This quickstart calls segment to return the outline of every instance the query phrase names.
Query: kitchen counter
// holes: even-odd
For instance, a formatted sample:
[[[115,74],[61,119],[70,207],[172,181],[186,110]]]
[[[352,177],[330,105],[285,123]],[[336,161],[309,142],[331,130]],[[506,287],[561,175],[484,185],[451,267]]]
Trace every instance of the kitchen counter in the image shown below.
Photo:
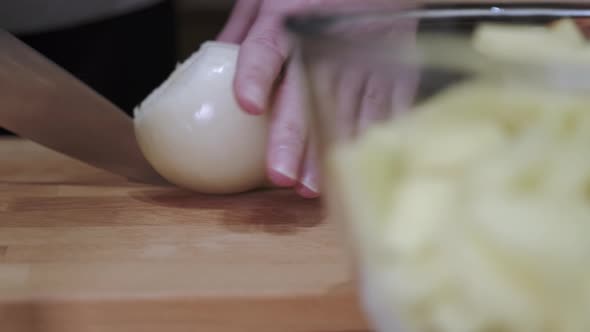
[[[205,196],[170,188],[134,184],[68,158],[30,142],[13,138],[0,138],[0,325],[3,331],[18,332],[154,331],[261,332],[349,332],[366,331],[366,325],[358,305],[348,262],[335,224],[322,217],[318,201],[301,200],[289,191],[264,191],[232,196]]]

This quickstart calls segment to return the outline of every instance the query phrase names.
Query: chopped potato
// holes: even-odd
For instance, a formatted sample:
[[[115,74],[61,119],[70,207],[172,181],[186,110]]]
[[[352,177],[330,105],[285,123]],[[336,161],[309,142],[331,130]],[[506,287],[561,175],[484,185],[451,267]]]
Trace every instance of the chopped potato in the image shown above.
[[[405,117],[375,127],[355,142],[335,147],[329,159],[330,181],[338,186],[333,195],[339,195],[341,212],[346,219],[358,249],[363,301],[371,320],[380,332],[585,332],[590,331],[590,153],[590,94],[568,93],[537,85],[510,84],[485,77],[478,77],[452,86],[419,105]],[[481,48],[497,55],[512,46],[518,53],[538,42],[544,45],[558,45],[561,50],[586,52],[586,47],[576,36],[568,22],[562,22],[549,31],[544,28],[481,27],[475,43],[494,43]]]
[[[502,60],[524,62],[528,63],[532,62],[545,63],[551,62],[558,63],[587,63],[590,58],[590,46],[582,33],[573,20],[566,19],[559,21],[549,27],[539,26],[517,25],[493,23],[483,23],[476,29],[473,42],[475,49],[484,54]]]

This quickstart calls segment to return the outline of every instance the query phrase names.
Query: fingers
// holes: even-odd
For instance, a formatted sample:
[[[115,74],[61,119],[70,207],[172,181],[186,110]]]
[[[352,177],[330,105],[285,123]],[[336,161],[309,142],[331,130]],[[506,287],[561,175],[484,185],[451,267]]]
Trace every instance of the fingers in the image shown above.
[[[290,62],[286,70],[285,78],[278,90],[273,109],[267,152],[267,167],[270,180],[276,185],[284,187],[293,187],[296,183],[300,166],[303,158],[308,130],[306,97],[301,74],[297,62]]]
[[[392,113],[392,102],[394,90],[391,77],[377,73],[371,73],[366,81],[363,96],[361,102],[358,124],[360,132],[381,121],[388,120]]]
[[[319,184],[319,166],[318,162],[316,141],[312,139],[308,141],[298,182],[295,189],[299,195],[305,198],[316,198],[320,195]]]
[[[418,70],[410,69],[406,69],[398,74],[394,83],[394,87],[392,99],[392,111],[396,114],[402,114],[410,110],[415,101],[416,96],[419,86],[420,74]]]
[[[318,185],[319,171],[315,147],[308,137],[310,133],[307,116],[308,108],[305,88],[297,76],[300,71],[292,61],[284,68],[292,50],[289,41],[281,26],[282,15],[291,10],[308,5],[324,3],[335,6],[336,0],[296,0],[292,1],[264,0],[238,0],[227,23],[217,40],[241,44],[233,87],[237,102],[244,111],[254,115],[263,113],[273,108],[267,155],[267,172],[272,183],[282,187],[293,187],[303,197],[316,197],[319,193]],[[337,135],[350,138],[360,130],[388,116],[393,108],[393,84],[378,75],[370,75],[365,67],[361,70],[342,66],[342,60],[330,59],[325,78],[328,84],[313,83],[317,89],[326,89],[330,92],[328,100],[319,102],[328,106],[331,112],[319,111],[318,118],[329,114],[329,120],[338,122],[332,126],[340,131]],[[353,32],[387,33],[389,27],[383,25],[388,22],[375,21],[365,26],[344,27]],[[343,4],[347,1],[354,5],[362,5],[355,0],[340,0]],[[284,79],[280,77],[284,69],[285,73]]]
[[[411,108],[414,101],[414,95],[418,80],[417,73],[409,69],[389,70],[364,66],[350,67],[344,66],[345,69],[341,69],[335,87],[332,85],[333,92],[319,95],[325,96],[334,95],[334,101],[320,101],[322,109],[317,112],[325,113],[323,121],[333,122],[327,127],[332,127],[334,131],[330,139],[340,141],[353,139],[375,124],[391,120],[396,114],[400,114]]]
[[[288,38],[282,31],[280,25],[280,16],[270,15],[260,15],[242,44],[234,83],[236,98],[241,107],[247,112],[253,114],[260,114],[267,110],[272,91],[290,51]]]
[[[216,39],[219,41],[224,42],[240,44],[244,39],[248,33],[256,17],[260,6],[261,0],[238,0],[234,6],[226,24]]]
[[[365,82],[357,121],[358,125],[356,133],[360,134],[376,124],[394,120],[400,115],[410,110],[415,101],[415,96],[419,80],[419,76],[418,72],[410,68],[401,68],[391,71],[393,72],[372,70]]]
[[[341,137],[338,138],[347,139],[357,134],[358,118],[363,97],[365,83],[367,79],[367,75],[364,70],[357,68],[351,68],[343,70],[339,79],[336,95],[337,103],[333,111],[337,114],[334,114],[335,127],[339,131],[335,134]]]

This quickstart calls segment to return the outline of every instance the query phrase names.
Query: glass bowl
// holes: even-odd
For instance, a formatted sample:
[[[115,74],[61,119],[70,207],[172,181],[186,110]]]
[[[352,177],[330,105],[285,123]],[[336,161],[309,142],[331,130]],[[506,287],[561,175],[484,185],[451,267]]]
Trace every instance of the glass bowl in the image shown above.
[[[474,5],[467,4],[403,7],[394,1],[357,1],[354,7],[341,6],[336,10],[317,9],[291,14],[284,22],[297,47],[292,59],[301,65],[306,84],[312,131],[320,155],[323,199],[330,215],[345,230],[357,274],[362,303],[373,327],[378,331],[455,331],[590,331],[590,269],[586,263],[590,258],[590,157],[590,94],[590,45],[583,34],[590,12],[589,5],[559,4]]]

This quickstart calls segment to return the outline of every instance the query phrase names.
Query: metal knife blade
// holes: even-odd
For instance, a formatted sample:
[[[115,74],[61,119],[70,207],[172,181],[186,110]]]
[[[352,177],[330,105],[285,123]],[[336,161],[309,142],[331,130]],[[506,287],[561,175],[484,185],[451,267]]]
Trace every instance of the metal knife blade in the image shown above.
[[[0,126],[22,137],[88,164],[122,176],[132,181],[155,184],[167,183],[152,167],[144,157],[136,141],[132,118],[99,94],[67,72],[4,30],[0,29]]]

